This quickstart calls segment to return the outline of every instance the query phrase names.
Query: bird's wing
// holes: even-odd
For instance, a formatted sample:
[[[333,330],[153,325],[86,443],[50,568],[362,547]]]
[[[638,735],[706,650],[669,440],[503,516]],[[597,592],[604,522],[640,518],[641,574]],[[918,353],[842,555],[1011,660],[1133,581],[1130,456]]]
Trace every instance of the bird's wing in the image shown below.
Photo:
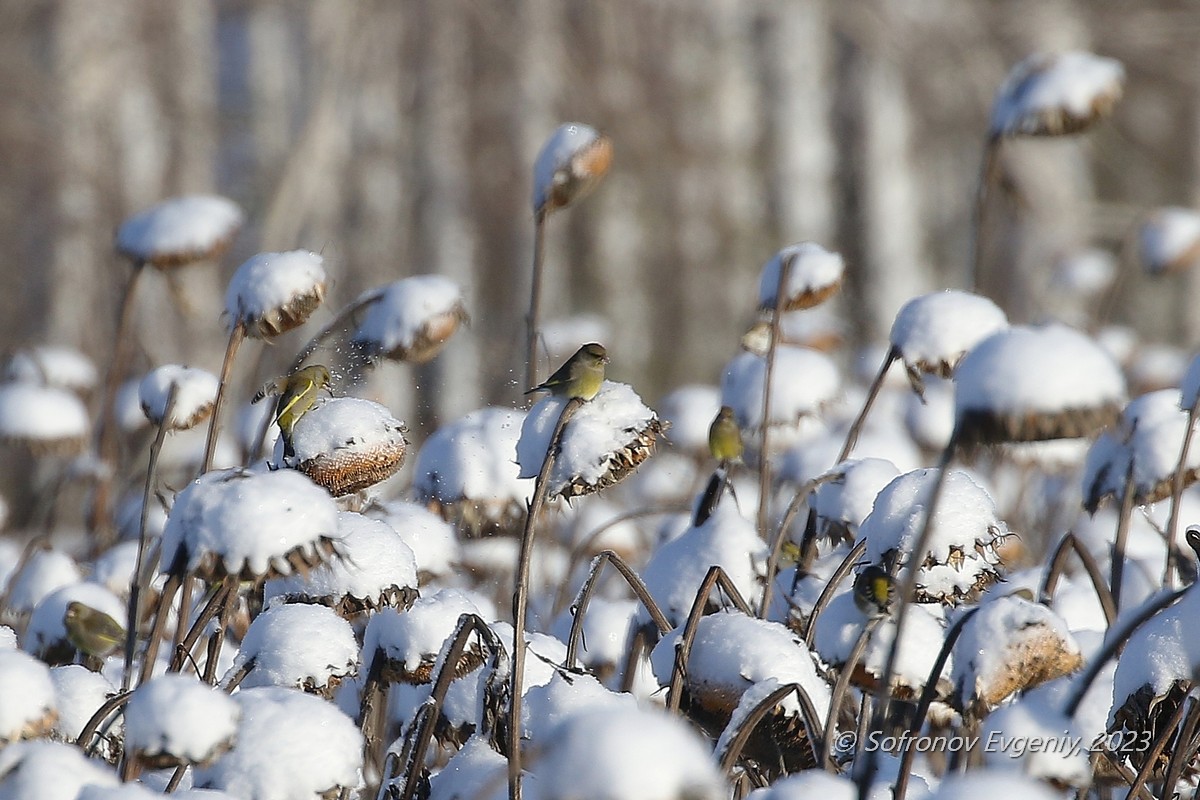
[[[282,417],[294,408],[300,400],[314,390],[315,385],[314,381],[305,379],[302,388],[296,392],[286,405],[278,410],[276,415],[276,419]]]
[[[251,399],[251,403],[255,404],[261,401],[270,395],[276,395],[280,393],[279,381],[273,380],[263,385],[255,394]]]

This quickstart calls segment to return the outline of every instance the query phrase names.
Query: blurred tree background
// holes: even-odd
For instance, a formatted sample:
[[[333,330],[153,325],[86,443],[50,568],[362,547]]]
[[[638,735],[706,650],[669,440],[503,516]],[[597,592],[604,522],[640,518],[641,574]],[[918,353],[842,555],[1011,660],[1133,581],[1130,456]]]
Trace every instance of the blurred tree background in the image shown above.
[[[604,2],[437,0],[175,0],[6,0],[0,8],[0,228],[8,290],[0,294],[0,335],[7,350],[39,341],[77,346],[102,364],[110,353],[117,299],[129,267],[112,253],[113,231],[124,218],[167,196],[219,192],[242,204],[249,221],[223,262],[154,276],[138,296],[140,369],[173,360],[217,371],[224,337],[219,320],[225,281],[254,252],[303,247],[322,253],[334,281],[327,306],[309,326],[263,354],[246,386],[277,371],[315,327],[368,287],[414,274],[440,272],[463,283],[474,322],[430,368],[383,368],[368,387],[423,437],[429,425],[488,403],[512,403],[519,386],[532,242],[531,167],[538,148],[559,122],[591,123],[615,142],[615,167],[595,195],[549,222],[543,318],[592,313],[608,319],[612,377],[633,383],[650,402],[681,383],[715,382],[753,316],[759,269],[784,244],[809,238],[845,254],[849,281],[836,309],[850,346],[879,341],[904,300],[932,288],[965,286],[971,242],[970,212],[992,97],[1010,66],[1033,51],[1083,49],[1122,60],[1127,70],[1125,94],[1112,119],[1081,137],[1016,142],[1004,149],[1005,190],[991,199],[984,288],[1020,322],[1059,313],[1047,284],[1055,260],[1095,244],[1115,252],[1123,265],[1104,312],[1148,338],[1193,347],[1200,338],[1191,277],[1144,278],[1130,261],[1128,238],[1140,215],[1159,204],[1194,205],[1200,194],[1200,4],[1178,0],[855,0],[610,0]],[[429,390],[430,407],[415,409],[412,386]]]

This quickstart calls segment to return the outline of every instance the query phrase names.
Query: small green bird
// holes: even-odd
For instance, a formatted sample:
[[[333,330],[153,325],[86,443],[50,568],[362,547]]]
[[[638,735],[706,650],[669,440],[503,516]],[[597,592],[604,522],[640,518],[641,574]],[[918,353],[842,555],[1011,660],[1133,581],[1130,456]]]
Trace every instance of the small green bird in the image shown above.
[[[603,344],[589,343],[583,346],[543,383],[526,391],[525,395],[541,390],[546,390],[557,396],[590,400],[597,395],[605,378],[605,364],[610,362]]]
[[[895,601],[897,589],[895,580],[886,569],[874,564],[867,566],[856,576],[853,587],[854,601],[859,610],[870,617],[887,615]]]
[[[126,632],[123,626],[107,614],[77,601],[71,601],[67,606],[63,620],[69,642],[83,653],[97,658],[103,658],[115,651],[125,640]]]
[[[722,406],[710,426],[708,433],[708,442],[711,455],[723,465],[741,461],[744,450],[744,445],[739,427],[734,417],[734,410],[729,406]]]
[[[295,456],[292,441],[292,430],[297,421],[314,405],[321,390],[329,390],[331,382],[331,374],[327,367],[320,365],[312,365],[298,370],[287,377],[274,380],[262,387],[252,399],[252,403],[259,402],[269,395],[278,395],[273,418],[273,422],[278,425],[284,442],[284,457]]]

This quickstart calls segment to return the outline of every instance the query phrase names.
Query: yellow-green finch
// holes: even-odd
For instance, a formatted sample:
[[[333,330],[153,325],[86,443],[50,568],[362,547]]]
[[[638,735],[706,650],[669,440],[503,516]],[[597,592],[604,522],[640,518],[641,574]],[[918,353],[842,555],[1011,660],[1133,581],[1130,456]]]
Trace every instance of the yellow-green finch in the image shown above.
[[[896,594],[896,581],[883,567],[872,564],[867,566],[856,576],[853,587],[854,600],[857,607],[867,616],[883,616],[888,614],[895,600]]]
[[[734,410],[728,406],[722,406],[710,426],[708,433],[708,443],[711,454],[723,465],[740,461],[743,455],[744,447],[740,429],[734,417]]]
[[[67,606],[63,620],[69,641],[80,651],[89,656],[103,658],[116,650],[125,640],[126,632],[122,625],[107,614],[77,601],[71,601]]]
[[[609,361],[604,345],[596,343],[588,343],[583,346],[543,383],[526,391],[525,395],[541,390],[546,390],[557,396],[590,400],[598,394],[605,377],[605,366]]]
[[[298,370],[285,378],[278,379],[267,384],[252,398],[252,403],[257,403],[269,395],[278,395],[273,420],[279,427],[284,443],[284,455],[288,457],[294,455],[292,440],[292,431],[295,424],[316,402],[319,391],[329,389],[331,381],[329,369],[322,365],[312,365]]]

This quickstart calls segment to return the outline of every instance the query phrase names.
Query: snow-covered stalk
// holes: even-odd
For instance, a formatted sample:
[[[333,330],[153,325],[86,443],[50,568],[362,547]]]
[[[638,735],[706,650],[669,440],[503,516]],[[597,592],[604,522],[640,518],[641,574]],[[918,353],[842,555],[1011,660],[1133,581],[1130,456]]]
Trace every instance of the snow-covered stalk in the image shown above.
[[[535,215],[535,230],[532,267],[530,304],[526,319],[526,387],[538,385],[537,372],[537,348],[540,299],[544,257],[544,242],[545,228],[548,212],[540,209]]]
[[[869,412],[872,408],[892,363],[901,356],[899,349],[893,345],[888,350],[884,357],[882,364],[876,376],[869,387],[868,392],[861,409],[848,430],[846,438],[840,451],[836,463],[841,463],[847,459],[857,442]]]
[[[1108,586],[1105,582],[1099,566],[1094,557],[1079,541],[1073,532],[1069,531],[1063,536],[1049,561],[1046,573],[1039,594],[1038,603],[1049,606],[1052,600],[1057,582],[1065,566],[1068,555],[1073,551],[1077,554],[1090,579],[1106,619],[1107,624],[1110,628],[1116,618],[1116,606]]]
[[[133,659],[136,647],[138,623],[141,617],[140,606],[142,587],[142,576],[147,545],[147,529],[150,500],[157,477],[157,465],[166,433],[172,422],[179,384],[172,383],[168,391],[164,413],[150,451],[139,521],[139,534],[135,568],[131,583],[127,618],[125,651],[121,690],[126,691],[131,687]]]
[[[919,565],[916,561],[927,551],[934,532],[934,520],[938,502],[944,486],[949,463],[958,444],[959,435],[957,425],[936,467],[936,478],[928,498],[924,522],[914,545],[910,551],[909,563],[898,585],[894,616],[895,630],[886,661],[880,685],[881,693],[875,713],[873,729],[881,730],[887,720],[891,702],[891,683],[895,674],[904,627],[917,584]],[[858,793],[861,800],[866,799],[874,779],[877,766],[877,749],[867,749],[865,768],[858,774]]]
[[[526,517],[520,545],[513,597],[513,661],[510,690],[510,705],[508,775],[509,800],[520,800],[521,796],[521,716],[523,675],[525,658],[525,634],[531,560],[537,520],[546,501],[550,478],[566,425],[586,401],[581,398],[572,398],[561,411],[535,482],[534,494],[526,510]]]
[[[764,541],[768,541],[768,516],[770,501],[770,461],[769,457],[770,399],[777,349],[781,336],[781,319],[787,300],[785,293],[795,259],[795,255],[790,255],[781,261],[776,289],[775,300],[765,361],[761,424],[760,454],[758,459],[759,479],[759,501],[757,513],[757,528],[759,535]]]
[[[1122,496],[1117,529],[1111,557],[1111,570],[1110,589],[1115,608],[1119,611],[1124,568],[1126,546],[1134,503],[1134,467],[1132,459],[1128,468]],[[1173,543],[1169,539],[1166,545],[1169,553]]]
[[[799,702],[802,722],[815,758],[820,760],[818,739],[814,735],[821,729],[818,712],[802,685],[798,683],[787,683],[777,688],[761,700],[740,722],[737,732],[730,738],[724,752],[715,753],[719,757],[721,770],[729,777],[745,745],[759,723],[776,705],[790,694],[795,693]]]
[[[816,763],[818,767],[833,772],[834,766],[831,758],[832,750],[840,708],[849,688],[850,679],[862,656],[874,632],[883,620],[884,616],[876,616],[866,622],[847,659],[838,672],[838,677],[831,695],[829,710],[816,755]]]
[[[667,710],[678,714],[681,703],[684,677],[699,623],[705,614],[709,596],[715,588],[719,588],[726,593],[730,600],[737,609],[747,616],[753,616],[751,609],[733,582],[719,565],[713,565],[709,569],[696,594],[677,647],[667,698]]]
[[[1166,531],[1166,552],[1163,577],[1163,585],[1169,588],[1174,586],[1176,567],[1175,563],[1176,553],[1175,541],[1178,528],[1182,494],[1184,486],[1187,463],[1197,412],[1200,407],[1200,395],[1188,409],[1186,426],[1178,460],[1172,481],[1172,485],[1170,511]]]
[[[563,667],[569,670],[575,669],[578,646],[582,636],[584,617],[605,564],[610,562],[626,581],[635,595],[646,609],[660,634],[667,634],[672,627],[651,595],[645,584],[632,568],[630,568],[620,556],[611,550],[605,550],[595,556],[591,563],[588,576],[571,606],[574,612]]]
[[[96,437],[98,457],[106,468],[99,476],[88,518],[88,532],[96,553],[100,551],[110,535],[109,505],[112,485],[116,478],[117,460],[117,426],[115,416],[116,395],[129,358],[131,330],[137,284],[146,268],[146,261],[135,261],[121,298],[112,356],[104,386]]]
[[[401,756],[405,774],[404,787],[399,800],[414,800],[427,751],[449,687],[455,677],[456,667],[465,650],[471,634],[477,634],[490,654],[491,662],[490,669],[495,673],[503,673],[507,665],[503,647],[483,619],[475,614],[462,614],[453,634],[447,638],[437,659],[438,671],[429,699],[421,708],[418,716],[409,729]],[[480,733],[487,735],[490,731],[483,729]],[[487,725],[486,716],[480,723]]]
[[[220,413],[234,358],[245,335],[246,330],[245,323],[240,319],[234,323],[230,334],[224,356],[222,367],[206,440],[204,456],[200,471],[202,475],[211,469],[216,446]]]
[[[934,661],[914,711],[910,731],[914,735],[903,739],[900,770],[897,775],[897,780],[893,800],[904,800],[913,759],[916,751],[912,748],[912,744],[923,723],[929,708],[936,696],[938,679],[949,659],[950,655],[966,624],[980,610],[977,606],[964,612],[947,632],[937,657]]]

